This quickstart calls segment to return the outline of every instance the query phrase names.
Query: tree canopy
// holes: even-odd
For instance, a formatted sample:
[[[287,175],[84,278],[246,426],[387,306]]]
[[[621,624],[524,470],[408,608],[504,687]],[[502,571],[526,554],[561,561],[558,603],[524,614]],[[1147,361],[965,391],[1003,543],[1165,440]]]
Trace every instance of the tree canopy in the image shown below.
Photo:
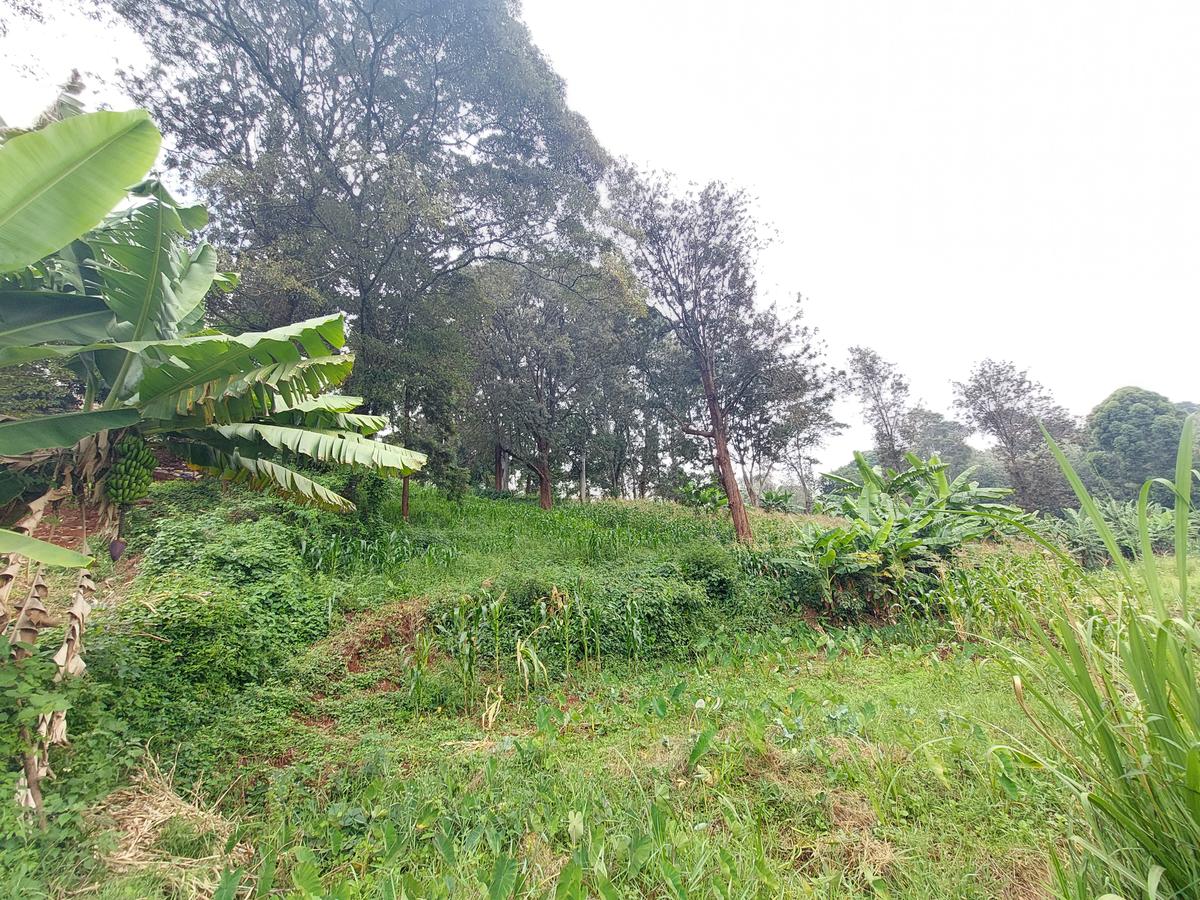
[[[1111,492],[1120,498],[1133,498],[1147,479],[1163,476],[1173,471],[1178,444],[1188,412],[1186,404],[1173,403],[1163,395],[1137,387],[1123,387],[1116,390],[1090,412],[1086,419],[1087,459]]]

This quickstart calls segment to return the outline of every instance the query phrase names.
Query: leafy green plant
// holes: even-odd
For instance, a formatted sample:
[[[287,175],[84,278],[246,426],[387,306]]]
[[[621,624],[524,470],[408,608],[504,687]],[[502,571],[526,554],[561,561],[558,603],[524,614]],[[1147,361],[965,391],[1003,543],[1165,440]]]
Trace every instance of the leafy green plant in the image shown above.
[[[1065,509],[1061,518],[1042,519],[1040,532],[1058,542],[1085,568],[1097,568],[1110,562],[1108,550],[1092,517],[1083,509]],[[1138,558],[1142,552],[1142,519],[1138,502],[1123,502],[1109,498],[1095,501],[1095,509],[1111,530],[1112,536],[1123,557],[1130,560]],[[1173,511],[1151,500],[1146,505],[1144,522],[1150,551],[1155,554],[1169,554],[1174,549],[1175,517]],[[1200,520],[1194,510],[1189,517],[1189,543],[1194,548],[1198,546]]]
[[[10,529],[0,529],[0,552],[8,555],[0,592],[0,633],[11,631],[9,646],[33,645],[49,621],[42,588],[33,589],[10,617],[7,599],[26,559],[53,565],[87,566],[91,559],[73,549],[50,547],[32,537],[41,519],[68,496],[98,511],[100,536],[118,539],[123,507],[140,497],[148,486],[155,458],[145,441],[168,450],[198,469],[341,512],[354,508],[349,501],[288,465],[297,457],[408,476],[422,467],[425,456],[369,438],[384,426],[382,418],[354,413],[361,400],[325,393],[348,376],[354,359],[344,352],[344,320],[336,314],[264,332],[228,335],[202,328],[207,294],[236,287],[237,276],[217,272],[215,248],[192,237],[208,221],[205,207],[181,205],[156,180],[138,181],[155,161],[161,138],[145,112],[70,114],[35,131],[16,134],[0,145],[0,366],[51,360],[67,365],[84,384],[83,409],[0,422],[0,453],[9,472],[52,472],[51,486]],[[59,658],[61,677],[82,673],[82,638],[95,586],[76,593]],[[41,813],[40,772],[48,768],[49,746],[66,742],[64,718],[46,721],[18,797]],[[115,559],[124,549],[119,540],[109,545]]]
[[[785,490],[767,490],[762,493],[760,501],[763,510],[773,512],[789,512],[792,506],[793,493]]]
[[[695,508],[708,513],[716,513],[728,505],[728,500],[720,484],[715,482],[702,483],[690,480],[679,489],[678,499],[683,505]]]
[[[492,640],[492,649],[497,680],[500,676],[500,664],[503,651],[501,644],[504,618],[505,595],[502,590],[499,594],[484,603],[484,610],[487,620]]]
[[[421,630],[415,637],[408,659],[408,664],[410,680],[409,689],[409,698],[418,712],[422,709],[426,691],[435,644],[434,636],[427,631]]]
[[[1067,896],[1193,897],[1200,880],[1200,815],[1197,800],[1200,784],[1200,676],[1194,661],[1200,635],[1189,579],[1188,562],[1193,450],[1196,422],[1194,414],[1185,422],[1174,480],[1156,479],[1143,485],[1138,502],[1140,565],[1130,566],[1114,531],[1056,444],[1046,436],[1059,463],[1108,552],[1118,577],[1116,586],[1097,584],[1103,607],[1083,618],[1065,602],[1055,610],[1045,628],[1031,612],[1025,615],[1025,627],[1034,636],[1066,693],[1058,691],[1026,660],[1016,681],[1017,696],[1049,744],[1050,753],[1040,754],[1025,748],[1008,748],[1033,765],[1047,767],[1073,792],[1088,828],[1073,837],[1070,847],[1072,871],[1056,866],[1060,892]],[[1156,483],[1169,488],[1174,496],[1174,582],[1161,578],[1153,553],[1148,494]]]
[[[714,602],[727,603],[733,596],[738,580],[741,576],[737,558],[728,548],[718,544],[712,543],[690,547],[679,556],[679,572],[685,580],[699,585]]]
[[[486,620],[484,606],[472,598],[468,597],[455,603],[450,612],[437,626],[440,636],[440,645],[457,671],[462,692],[464,705],[469,708],[474,702],[480,648]]]
[[[521,680],[526,698],[530,695],[531,684],[536,684],[539,678],[548,689],[549,677],[545,666],[541,659],[538,649],[537,641],[538,635],[546,626],[541,626],[529,634],[516,638],[514,643],[515,661],[518,676]]]
[[[1001,528],[997,520],[1024,522],[1027,518],[1020,511],[1001,502],[1009,490],[982,487],[970,480],[970,469],[951,481],[937,456],[924,460],[908,455],[909,469],[899,472],[874,468],[858,453],[856,461],[861,481],[830,475],[839,487],[838,493],[818,506],[819,513],[840,515],[846,524],[828,528],[807,522],[797,527],[795,539],[789,544],[744,552],[743,565],[750,571],[777,581],[789,601],[822,606],[829,612],[844,617],[856,617],[869,610],[881,615],[909,607],[913,599],[938,586],[954,553],[965,544],[994,536]]]

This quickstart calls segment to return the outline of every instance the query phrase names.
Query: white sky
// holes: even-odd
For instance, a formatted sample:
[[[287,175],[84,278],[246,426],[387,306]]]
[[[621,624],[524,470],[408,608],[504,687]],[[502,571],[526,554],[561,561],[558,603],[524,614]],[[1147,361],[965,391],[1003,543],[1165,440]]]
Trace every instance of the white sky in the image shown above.
[[[704,0],[523,0],[532,35],[567,81],[569,98],[611,152],[698,181],[718,178],[753,191],[777,239],[760,263],[764,295],[783,304],[800,292],[839,366],[850,343],[869,345],[900,365],[912,382],[914,396],[943,411],[951,406],[951,383],[985,355],[1013,359],[1050,387],[1064,404],[1081,415],[1118,385],[1137,384],[1179,399],[1200,399],[1200,4],[1193,2],[1086,0],[822,0],[715,2]],[[80,16],[64,12],[45,26],[22,26],[0,41],[0,115],[17,124],[37,114],[74,64],[100,79],[145,59],[134,34],[98,29]],[[846,403],[841,418],[855,426],[820,455],[832,467],[869,442],[854,403]]]

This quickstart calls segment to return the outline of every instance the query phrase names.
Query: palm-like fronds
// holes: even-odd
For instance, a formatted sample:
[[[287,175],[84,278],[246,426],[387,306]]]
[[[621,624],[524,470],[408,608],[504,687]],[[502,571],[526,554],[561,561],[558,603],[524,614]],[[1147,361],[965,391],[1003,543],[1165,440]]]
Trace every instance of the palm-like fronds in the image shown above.
[[[408,476],[423,465],[423,455],[365,438],[387,425],[382,417],[354,413],[358,398],[321,396],[349,376],[354,357],[344,353],[345,331],[341,315],[324,316],[266,331],[231,335],[201,331],[205,297],[211,288],[234,289],[237,277],[217,274],[217,255],[210,245],[188,246],[189,233],[208,221],[204,207],[179,205],[158,181],[145,180],[128,191],[133,203],[84,233],[119,198],[151,162],[159,134],[140,113],[81,115],[0,146],[0,199],[0,249],[11,245],[15,261],[0,284],[0,365],[56,358],[78,368],[105,409],[5,424],[0,430],[0,452],[66,448],[100,429],[132,426],[147,435],[171,439],[196,466],[336,509],[351,508],[347,501],[280,463],[289,454]],[[29,256],[32,237],[45,242],[53,233],[61,248],[42,260]],[[77,195],[88,206],[87,221],[64,200]],[[45,190],[65,196],[57,206],[38,199]],[[93,209],[100,195],[113,195],[104,209]]]
[[[385,428],[388,424],[386,417],[352,412],[364,402],[361,397],[324,394],[318,397],[291,402],[281,401],[276,403],[275,410],[270,419],[273,424],[299,426],[323,430],[353,431],[363,435],[371,435]]]
[[[104,339],[115,319],[110,309],[98,298],[46,291],[13,289],[0,291],[0,347],[17,347],[52,342],[65,342],[73,344],[85,344]]]
[[[178,365],[177,361],[145,371],[139,394],[134,400],[148,418],[167,419],[200,415],[207,422],[236,422],[272,414],[280,400],[286,407],[300,399],[311,398],[341,383],[352,372],[353,356],[346,355],[273,362],[256,367],[254,357],[241,353],[228,353],[210,362],[199,362],[196,368]],[[240,370],[243,365],[255,366],[247,370]]]
[[[225,452],[209,444],[181,441],[168,441],[169,448],[178,456],[199,470],[229,481],[244,483],[258,489],[269,488],[294,501],[340,512],[350,512],[356,508],[352,502],[304,475],[278,462],[260,457],[242,455],[236,448]]]
[[[404,448],[369,439],[353,432],[333,431],[320,431],[255,422],[213,426],[190,433],[200,440],[225,440],[233,447],[261,451],[264,445],[276,451],[291,453],[317,461],[363,467],[389,474],[402,476],[414,474],[425,462],[425,455]]]

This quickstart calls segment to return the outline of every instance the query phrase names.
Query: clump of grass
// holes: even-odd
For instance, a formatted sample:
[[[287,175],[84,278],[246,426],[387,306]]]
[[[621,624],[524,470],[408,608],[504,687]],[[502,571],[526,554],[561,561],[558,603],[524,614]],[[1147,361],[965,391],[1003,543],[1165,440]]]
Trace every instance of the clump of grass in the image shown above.
[[[1097,609],[1085,616],[1063,602],[1044,625],[1029,611],[1023,618],[1050,664],[1049,676],[1031,661],[1015,682],[1018,697],[1052,750],[1045,754],[1018,749],[1019,758],[1052,771],[1074,793],[1086,827],[1072,837],[1068,864],[1055,863],[1059,889],[1064,896],[1195,897],[1200,881],[1200,673],[1195,662],[1200,633],[1189,587],[1188,532],[1196,415],[1187,420],[1180,443],[1174,480],[1146,482],[1138,501],[1140,563],[1128,562],[1115,534],[1055,443],[1050,446],[1110,555],[1120,582],[1099,584]],[[1174,496],[1175,579],[1171,584],[1159,578],[1148,514],[1149,495],[1154,483],[1169,487]]]

